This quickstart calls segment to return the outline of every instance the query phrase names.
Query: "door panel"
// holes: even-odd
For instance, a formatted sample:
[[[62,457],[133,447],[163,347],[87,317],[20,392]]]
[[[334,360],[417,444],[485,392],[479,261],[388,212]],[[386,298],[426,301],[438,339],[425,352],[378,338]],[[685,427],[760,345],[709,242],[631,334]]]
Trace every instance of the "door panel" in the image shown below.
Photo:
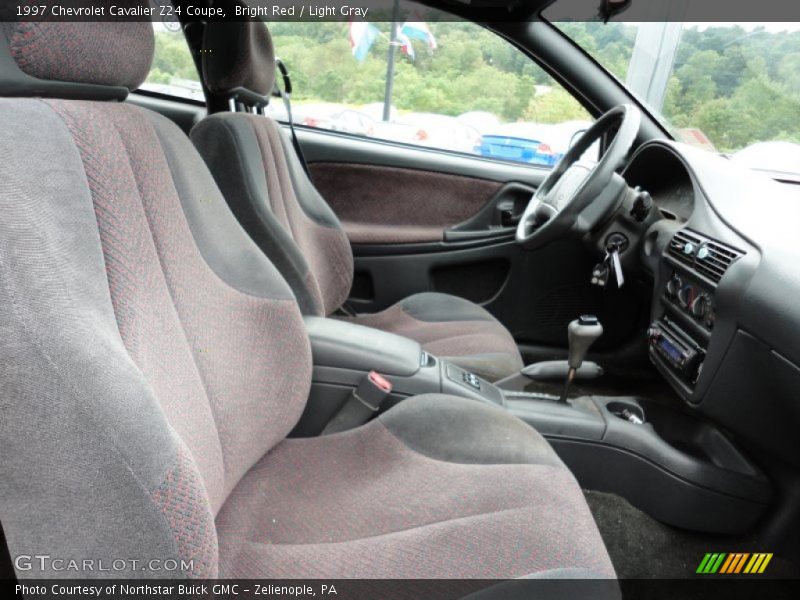
[[[610,289],[604,293],[588,282],[594,259],[579,240],[557,242],[535,252],[524,251],[512,240],[475,247],[461,247],[441,243],[436,251],[427,252],[405,251],[398,245],[383,254],[376,249],[356,256],[355,281],[349,302],[358,312],[373,312],[387,307],[413,293],[421,291],[434,291],[454,294],[481,304],[505,325],[520,344],[536,347],[565,347],[567,324],[581,314],[598,314],[606,331],[596,345],[595,350],[611,349],[623,344],[633,336],[641,325],[636,316],[643,311],[646,298],[632,285],[620,290]]]
[[[313,162],[310,168],[315,185],[339,218],[352,244],[414,243],[443,241],[445,230],[477,216],[503,185],[499,182],[432,171],[376,165],[364,165],[341,162]]]
[[[329,131],[298,126],[296,131],[307,161],[311,164],[318,162],[336,163],[342,161],[355,164],[378,165],[434,171],[500,182],[516,181],[537,187],[550,171],[546,168],[484,158],[474,155],[449,152]]]
[[[579,240],[564,240],[534,252],[523,251],[514,240],[515,221],[548,171],[533,167],[319,131],[302,129],[299,136],[316,185],[352,233],[355,261],[355,278],[349,301],[358,312],[377,312],[412,294],[425,291],[436,291],[458,295],[480,304],[507,326],[527,354],[527,361],[552,355],[565,346],[567,324],[582,313],[598,313],[607,331],[595,347],[599,350],[615,348],[627,342],[635,333],[646,296],[638,294],[633,285],[603,294],[588,282],[595,259]]]
[[[518,261],[520,253],[514,241],[474,248],[449,248],[443,245],[437,252],[359,255],[356,259],[356,283],[349,301],[358,311],[371,312],[383,309],[414,293],[422,291],[436,291],[455,294],[485,305],[489,310],[493,299],[497,297],[507,283],[512,271],[512,266]]]

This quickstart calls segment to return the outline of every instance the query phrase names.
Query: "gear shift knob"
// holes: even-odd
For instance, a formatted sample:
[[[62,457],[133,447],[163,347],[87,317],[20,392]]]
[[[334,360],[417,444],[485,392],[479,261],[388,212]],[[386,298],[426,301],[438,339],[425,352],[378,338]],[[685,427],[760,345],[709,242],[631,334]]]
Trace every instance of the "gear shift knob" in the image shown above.
[[[583,315],[569,324],[568,329],[569,352],[568,357],[568,370],[560,400],[561,403],[566,403],[569,387],[574,377],[577,370],[582,364],[585,357],[590,347],[603,333],[603,328],[596,316],[588,315]]]
[[[571,369],[577,370],[581,365],[590,347],[603,333],[603,328],[596,316],[588,315],[583,315],[569,324],[568,329],[569,352],[568,359],[568,364]]]

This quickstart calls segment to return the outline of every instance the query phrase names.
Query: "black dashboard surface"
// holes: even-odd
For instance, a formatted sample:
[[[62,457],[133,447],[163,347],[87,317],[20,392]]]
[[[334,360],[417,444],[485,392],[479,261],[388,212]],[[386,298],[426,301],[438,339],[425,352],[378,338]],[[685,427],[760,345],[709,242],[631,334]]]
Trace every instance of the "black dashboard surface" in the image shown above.
[[[695,386],[687,388],[670,381],[690,407],[717,421],[758,451],[790,458],[790,462],[800,465],[800,272],[800,197],[795,186],[774,181],[765,175],[733,165],[726,158],[676,142],[656,140],[639,147],[623,174],[629,184],[649,191],[663,218],[650,227],[641,246],[640,259],[654,279],[653,318],[657,319],[669,310],[665,297],[666,283],[681,267],[666,251],[676,231],[693,232],[743,252],[712,288],[717,300],[717,322],[709,336],[706,360]],[[660,369],[669,382],[671,373]]]
[[[653,146],[636,156],[625,171],[625,178],[630,187],[638,187],[649,192],[664,218],[684,222],[688,221],[694,209],[695,195],[694,186],[686,167],[676,154],[660,146]]]

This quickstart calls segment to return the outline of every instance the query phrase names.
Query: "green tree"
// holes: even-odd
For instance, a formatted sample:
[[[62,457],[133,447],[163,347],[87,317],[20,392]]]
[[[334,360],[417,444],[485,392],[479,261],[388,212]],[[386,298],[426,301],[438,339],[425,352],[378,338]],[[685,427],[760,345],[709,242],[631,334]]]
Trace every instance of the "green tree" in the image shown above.
[[[570,94],[561,88],[555,88],[550,91],[536,96],[529,103],[524,116],[526,120],[547,124],[563,122],[573,120],[586,120],[591,118],[584,107]]]
[[[158,32],[155,38],[156,45],[152,69],[148,80],[160,83],[168,83],[175,77],[185,79],[198,80],[198,75],[195,65],[182,33],[164,32]]]
[[[717,86],[712,76],[716,71],[722,60],[716,52],[709,50],[696,52],[686,63],[676,71],[676,75],[681,84],[681,94],[676,103],[676,109],[685,114],[693,114],[701,105],[714,99],[717,94]]]
[[[757,141],[778,139],[800,142],[800,32],[774,31],[758,28],[747,30],[738,26],[689,26],[683,30],[662,112],[676,127],[697,127],[703,130],[720,150],[733,151]],[[439,45],[434,51],[420,40],[413,40],[415,60],[397,53],[393,104],[400,110],[456,115],[473,110],[488,110],[507,122],[525,120],[546,123],[590,118],[582,106],[523,52],[490,30],[465,22],[442,21],[429,23]],[[390,27],[387,23],[374,23],[381,33],[364,62],[355,61],[350,50],[347,24],[328,22],[298,23],[284,22],[270,24],[276,51],[292,72],[295,100],[359,105],[383,101]],[[638,27],[622,23],[578,22],[557,25],[621,80],[626,77]],[[168,85],[176,79],[198,80],[195,66],[181,33],[159,32],[156,36],[156,55],[148,81]],[[552,91],[537,94],[535,86],[552,85]]]

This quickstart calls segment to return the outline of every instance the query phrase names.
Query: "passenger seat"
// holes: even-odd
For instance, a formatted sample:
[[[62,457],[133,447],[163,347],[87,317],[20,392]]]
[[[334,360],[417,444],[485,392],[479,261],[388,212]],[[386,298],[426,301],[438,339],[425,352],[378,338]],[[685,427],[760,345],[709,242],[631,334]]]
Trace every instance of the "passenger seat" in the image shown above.
[[[339,220],[308,178],[290,139],[279,124],[264,115],[223,112],[205,118],[191,132],[192,139],[209,166],[233,212],[253,239],[278,268],[295,292],[304,315],[331,316],[346,302],[352,284],[354,267],[351,247]],[[408,297],[380,312],[340,318],[362,325],[394,333],[418,341],[431,354],[447,359],[491,381],[517,373],[524,366],[519,350],[510,332],[485,309],[465,299],[443,293],[423,292]],[[267,102],[274,87],[275,61],[270,33],[262,23],[238,23],[216,22],[206,24],[202,62],[204,80],[210,91],[224,98],[245,93]]]

